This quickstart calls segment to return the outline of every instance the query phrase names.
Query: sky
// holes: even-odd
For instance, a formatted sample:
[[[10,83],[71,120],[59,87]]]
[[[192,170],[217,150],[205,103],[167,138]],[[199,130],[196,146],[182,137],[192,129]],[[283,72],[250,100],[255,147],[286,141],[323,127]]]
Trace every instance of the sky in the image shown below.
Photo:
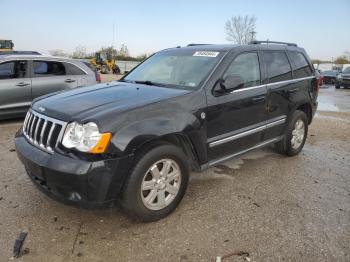
[[[0,39],[12,39],[17,50],[34,50],[47,53],[51,50],[60,49],[66,52],[73,52],[78,45],[84,46],[88,52],[93,52],[103,47],[112,46],[120,48],[121,44],[126,44],[131,55],[149,54],[162,49],[177,46],[184,46],[190,43],[229,43],[226,39],[225,22],[233,16],[243,15],[254,15],[257,19],[256,28],[258,40],[269,40],[293,42],[305,48],[310,57],[326,60],[330,60],[350,50],[350,0],[337,0],[331,1],[317,0],[279,0],[221,0],[212,1],[200,0],[124,0],[106,1],[61,0],[57,1],[29,0],[0,0]]]

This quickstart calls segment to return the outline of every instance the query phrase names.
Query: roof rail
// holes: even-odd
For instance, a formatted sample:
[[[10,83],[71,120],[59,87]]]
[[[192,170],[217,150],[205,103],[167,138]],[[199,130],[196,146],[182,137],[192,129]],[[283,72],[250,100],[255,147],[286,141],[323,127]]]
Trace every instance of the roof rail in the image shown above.
[[[0,51],[0,55],[40,55],[42,54],[36,51]]]
[[[213,45],[211,44],[201,44],[191,43],[187,45],[188,47],[192,46],[196,46],[207,45]]]
[[[255,41],[250,41],[249,44],[281,44],[290,46],[294,46],[297,47],[297,44],[295,43],[282,42],[276,41],[261,41],[253,40]]]

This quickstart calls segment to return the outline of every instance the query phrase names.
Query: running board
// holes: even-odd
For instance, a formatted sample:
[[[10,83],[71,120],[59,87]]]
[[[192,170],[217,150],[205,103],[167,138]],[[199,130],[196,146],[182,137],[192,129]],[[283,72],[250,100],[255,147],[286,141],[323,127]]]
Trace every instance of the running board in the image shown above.
[[[241,151],[230,155],[225,156],[221,158],[210,161],[206,164],[200,166],[202,172],[203,171],[208,168],[219,163],[223,162],[238,156],[246,153],[252,150],[260,148],[270,144],[273,143],[280,141],[284,138],[284,136],[280,136],[269,140],[267,140],[252,147]]]

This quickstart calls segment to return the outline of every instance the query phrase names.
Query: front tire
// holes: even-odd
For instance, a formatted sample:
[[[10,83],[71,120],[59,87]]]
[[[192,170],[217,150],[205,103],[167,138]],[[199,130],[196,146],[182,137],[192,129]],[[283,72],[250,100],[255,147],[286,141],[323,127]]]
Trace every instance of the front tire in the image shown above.
[[[185,193],[187,187],[189,176],[189,166],[185,155],[181,149],[172,145],[165,144],[154,147],[146,153],[138,156],[133,169],[124,187],[121,202],[122,205],[128,214],[142,221],[147,222],[156,221],[168,215],[175,210]]]
[[[293,115],[286,129],[285,135],[284,139],[276,143],[275,144],[275,148],[278,153],[285,154],[288,156],[294,156],[298,154],[302,149],[305,143],[308,131],[308,120],[306,114],[302,111],[296,110]]]
[[[102,65],[101,69],[101,73],[104,74],[108,74],[109,71],[107,65]]]
[[[335,87],[336,89],[340,89],[340,85],[335,85]]]

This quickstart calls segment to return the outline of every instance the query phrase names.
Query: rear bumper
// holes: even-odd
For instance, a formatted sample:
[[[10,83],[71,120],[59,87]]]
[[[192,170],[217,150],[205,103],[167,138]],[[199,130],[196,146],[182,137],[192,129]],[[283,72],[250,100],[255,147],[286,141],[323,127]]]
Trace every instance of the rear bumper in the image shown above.
[[[116,158],[91,162],[67,156],[57,153],[50,154],[39,149],[27,142],[21,130],[16,133],[15,142],[16,150],[18,157],[23,164],[30,178],[39,189],[50,197],[63,203],[77,205],[89,208],[110,206],[117,198],[127,173],[131,157]]]
[[[326,84],[334,84],[336,80],[336,77],[327,76],[323,76],[323,82]]]

